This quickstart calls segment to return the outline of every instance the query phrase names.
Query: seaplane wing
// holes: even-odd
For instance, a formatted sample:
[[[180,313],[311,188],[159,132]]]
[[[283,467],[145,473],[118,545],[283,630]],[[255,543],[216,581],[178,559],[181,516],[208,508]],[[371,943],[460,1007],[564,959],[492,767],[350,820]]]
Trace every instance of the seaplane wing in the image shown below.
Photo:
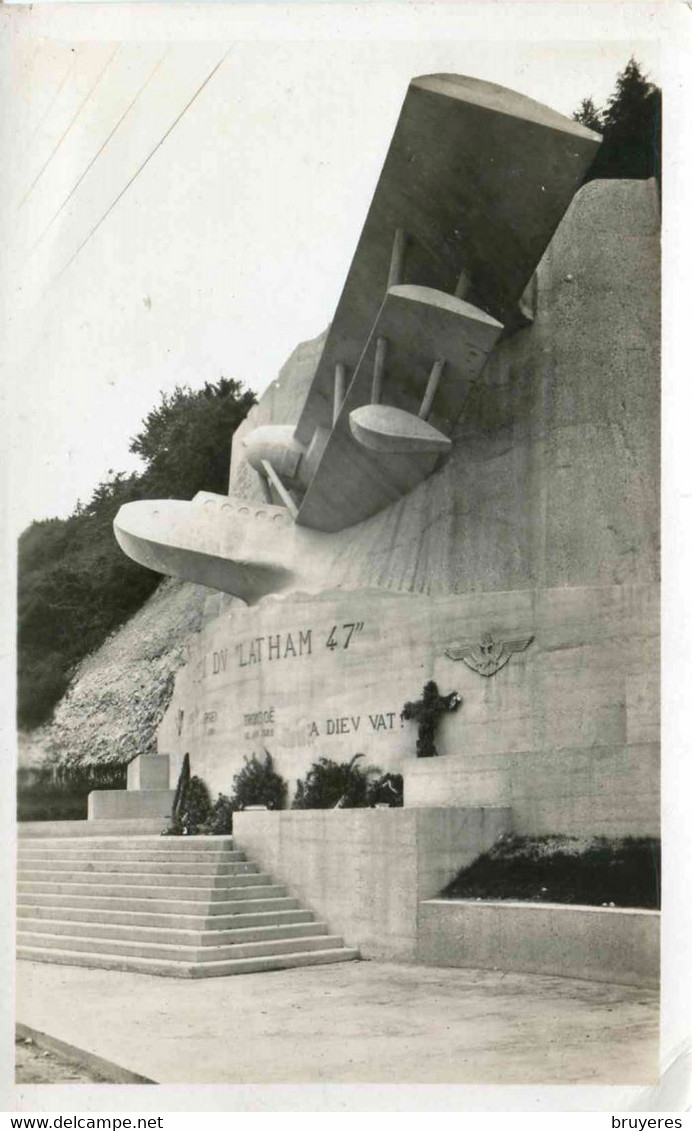
[[[451,447],[451,436],[467,396],[501,333],[526,325],[527,313],[522,297],[540,259],[596,153],[601,137],[537,102],[503,88],[463,76],[435,75],[412,80],[311,386],[296,424],[260,426],[242,437],[247,462],[258,474],[267,505],[252,508],[243,499],[198,496],[192,503],[133,503],[122,508],[115,520],[116,535],[127,554],[151,568],[225,590],[249,602],[286,588],[316,586],[309,564],[338,550],[336,535],[403,497],[434,471]]]
[[[509,327],[517,321],[519,300],[600,144],[600,136],[532,99],[499,86],[458,75],[432,75],[414,79],[410,84],[317,370],[296,429],[296,440],[308,447],[316,427],[331,428],[336,367],[343,366],[350,383],[388,287],[395,283],[425,286],[464,298]]]
[[[317,369],[291,440],[291,453],[299,458],[290,482],[275,475],[267,455],[268,432],[245,440],[249,462],[264,477],[271,500],[284,501],[299,524],[331,533],[360,522],[403,496],[430,475],[451,445],[449,438],[469,390],[502,331],[526,324],[520,301],[539,260],[597,150],[601,138],[584,127],[517,93],[463,76],[437,75],[414,79],[409,89]]]
[[[399,284],[388,291],[331,430],[317,430],[318,443],[326,436],[320,459],[296,516],[299,524],[326,531],[353,525],[397,500],[433,471],[439,457],[451,447],[450,433],[460,413],[471,382],[477,378],[503,327],[499,322],[459,298],[425,287]]]

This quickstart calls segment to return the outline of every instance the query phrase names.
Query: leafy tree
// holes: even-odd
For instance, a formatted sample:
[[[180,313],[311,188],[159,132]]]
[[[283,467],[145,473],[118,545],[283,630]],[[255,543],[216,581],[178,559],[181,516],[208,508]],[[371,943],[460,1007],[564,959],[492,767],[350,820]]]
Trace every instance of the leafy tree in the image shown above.
[[[206,382],[202,389],[194,392],[188,387],[177,387],[171,395],[164,394],[159,405],[150,412],[144,422],[144,429],[130,442],[130,451],[140,456],[147,466],[143,477],[150,497],[190,498],[201,489],[223,494],[227,490],[230,444],[232,435],[257,400],[250,390],[243,392],[240,382],[222,377],[216,384]]]
[[[597,110],[591,98],[585,98],[573,116],[575,120],[603,134],[603,142],[586,179],[647,179],[655,175],[660,185],[661,175],[661,121],[662,99],[660,89],[648,81],[637,61],[631,57],[625,68],[617,77],[615,89],[603,110]]]
[[[603,122],[601,116],[594,103],[591,96],[582,100],[579,110],[573,114],[573,120],[579,122],[589,129],[602,133],[603,131]]]
[[[159,583],[159,576],[138,566],[124,555],[113,538],[112,521],[121,504],[143,496],[137,477],[119,475],[97,488],[87,505],[79,505],[69,519],[34,523],[20,536],[18,570],[18,714],[20,725],[30,727],[43,723],[68,686],[76,664],[141,605]]]

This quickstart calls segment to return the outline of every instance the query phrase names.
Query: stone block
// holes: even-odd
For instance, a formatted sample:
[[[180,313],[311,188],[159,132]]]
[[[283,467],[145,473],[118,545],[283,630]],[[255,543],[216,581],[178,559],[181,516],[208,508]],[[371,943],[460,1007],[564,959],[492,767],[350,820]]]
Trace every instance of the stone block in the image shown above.
[[[508,804],[510,793],[510,776],[502,763],[488,766],[483,759],[468,760],[452,754],[435,758],[418,759],[407,764],[404,777],[404,803],[407,808],[451,807]]]
[[[88,821],[136,819],[159,817],[163,820],[170,817],[175,795],[175,790],[161,789],[157,790],[102,790],[92,791],[88,797]]]
[[[142,755],[132,760],[127,766],[127,790],[169,790],[169,759],[167,755]]]

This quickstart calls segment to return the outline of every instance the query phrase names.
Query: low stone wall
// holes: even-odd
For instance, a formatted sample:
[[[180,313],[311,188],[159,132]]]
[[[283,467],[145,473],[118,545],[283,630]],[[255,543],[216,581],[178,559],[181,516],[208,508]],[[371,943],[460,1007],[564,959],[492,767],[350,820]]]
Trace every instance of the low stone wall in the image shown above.
[[[422,903],[420,908],[417,960],[430,965],[537,973],[632,985],[657,986],[659,978],[660,955],[659,951],[660,913],[656,911],[567,905],[433,899]]]
[[[242,812],[234,815],[234,843],[328,922],[331,931],[341,933],[348,945],[359,947],[364,957],[382,957],[413,960],[415,956],[420,902],[438,893],[457,872],[490,847],[511,826],[509,807],[456,809],[318,810],[270,812]]]

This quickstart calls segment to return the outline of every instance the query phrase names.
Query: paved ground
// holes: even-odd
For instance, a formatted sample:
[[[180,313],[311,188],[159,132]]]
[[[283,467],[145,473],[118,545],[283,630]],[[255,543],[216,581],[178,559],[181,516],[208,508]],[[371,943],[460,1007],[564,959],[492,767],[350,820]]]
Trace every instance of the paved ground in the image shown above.
[[[17,979],[17,1021],[163,1084],[319,1083],[648,1084],[657,1078],[658,1033],[657,994],[650,990],[549,977],[368,962],[361,962],[194,981],[19,961]]]

